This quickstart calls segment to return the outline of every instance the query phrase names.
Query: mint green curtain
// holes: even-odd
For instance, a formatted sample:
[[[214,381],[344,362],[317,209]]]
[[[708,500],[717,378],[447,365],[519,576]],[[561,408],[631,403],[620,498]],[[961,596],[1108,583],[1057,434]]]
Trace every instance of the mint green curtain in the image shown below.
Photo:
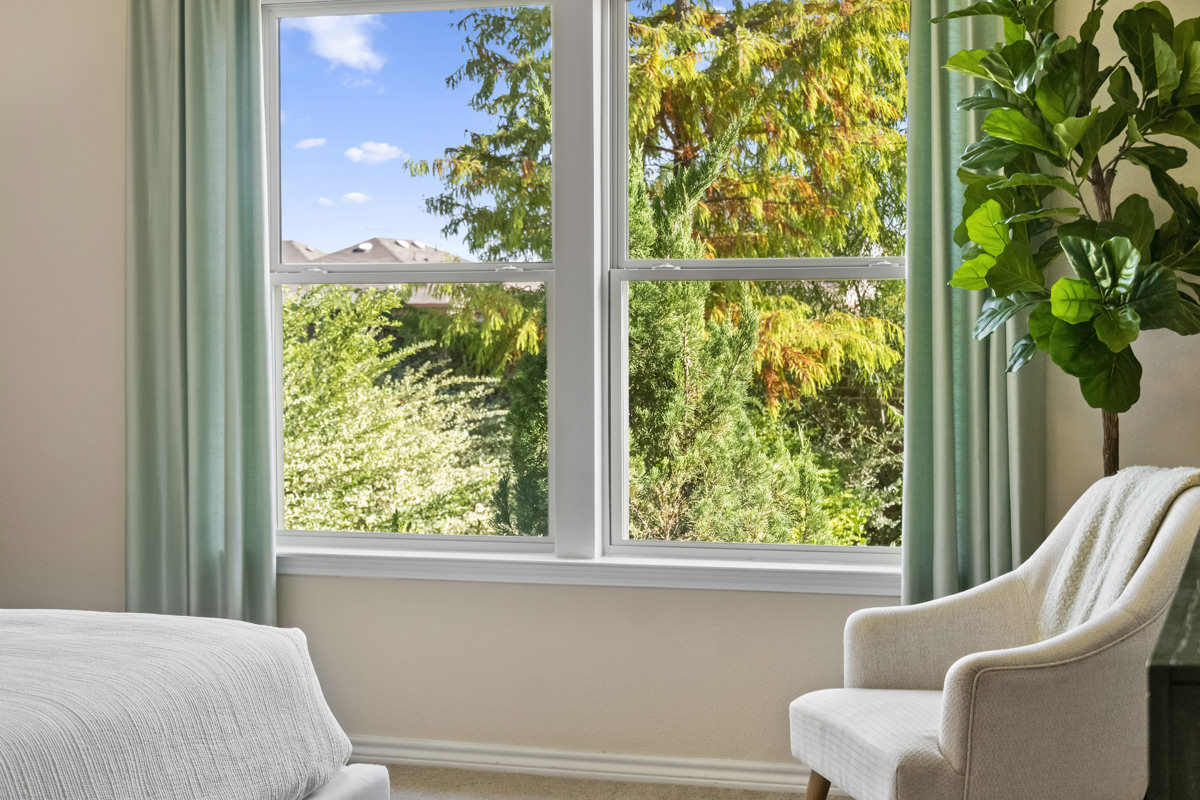
[[[947,284],[960,261],[952,232],[961,218],[961,187],[956,178],[959,156],[975,136],[981,119],[955,109],[957,100],[973,91],[966,80],[941,68],[948,56],[965,47],[987,48],[1003,35],[997,20],[986,16],[930,25],[930,18],[965,4],[949,0],[913,1],[910,43],[908,241],[904,501],[903,520],[903,601],[909,604],[951,594],[986,581],[1015,567],[1044,538],[1044,365],[1040,357],[1014,376],[1005,374],[1011,335],[978,342],[970,334],[985,293],[952,289]]]
[[[131,0],[129,10],[126,276],[127,360],[127,608],[132,611],[228,617],[273,624],[275,613],[274,557],[270,493],[269,402],[267,363],[267,290],[265,274],[264,151],[258,2],[254,0]]]

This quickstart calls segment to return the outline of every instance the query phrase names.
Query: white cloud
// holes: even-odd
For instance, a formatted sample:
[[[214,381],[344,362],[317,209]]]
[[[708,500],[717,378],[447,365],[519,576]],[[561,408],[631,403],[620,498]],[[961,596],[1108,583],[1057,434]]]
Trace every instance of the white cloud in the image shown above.
[[[368,141],[364,141],[359,147],[352,147],[345,151],[345,155],[353,161],[374,164],[382,163],[405,155],[401,149],[387,143]]]
[[[383,87],[373,79],[365,77],[358,77],[351,75],[346,75],[341,82],[344,87],[351,89],[376,88],[382,93]]]
[[[345,203],[351,203],[360,204],[368,202],[371,199],[370,196],[362,193],[355,192],[351,192],[342,196],[341,200]]]
[[[298,149],[304,150],[323,146],[328,141],[324,138],[308,138],[299,142],[294,146]]]
[[[334,205],[334,201],[329,198],[321,196],[316,200],[317,204],[326,207]]]
[[[372,29],[384,27],[378,14],[355,16],[301,17],[285,19],[282,24],[286,28],[301,30],[310,34],[310,48],[312,52],[328,61],[331,67],[343,66],[368,72],[378,71],[386,61],[385,57],[374,49],[371,37]]]

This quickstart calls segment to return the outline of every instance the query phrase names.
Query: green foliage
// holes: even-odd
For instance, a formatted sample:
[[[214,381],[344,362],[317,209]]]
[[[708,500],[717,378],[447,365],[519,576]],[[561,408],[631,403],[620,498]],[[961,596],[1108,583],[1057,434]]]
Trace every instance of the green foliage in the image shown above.
[[[520,358],[508,385],[511,401],[506,420],[510,441],[510,468],[505,470],[492,497],[492,528],[500,534],[548,536],[549,500],[548,478],[549,474],[548,449],[547,364],[545,349]]]
[[[908,1],[734,4],[684,1],[630,4],[629,256],[661,259],[898,253],[903,249],[905,66]],[[630,533],[646,538],[827,543],[898,542],[900,431],[897,388],[902,382],[902,300],[897,313],[874,318],[855,307],[811,304],[767,283],[657,281],[630,283]],[[493,118],[495,130],[474,134],[433,162],[409,162],[411,172],[442,175],[445,191],[427,202],[428,210],[445,218],[447,235],[464,234],[475,255],[492,260],[550,257],[549,83],[548,9],[512,8],[469,12],[458,25],[467,35],[465,64],[447,83],[480,82],[470,104]],[[511,460],[492,497],[492,526],[505,533],[544,533],[548,510],[544,322],[525,299],[478,287],[461,289],[451,310],[410,312],[396,334],[407,343],[431,337],[461,373],[501,376],[511,401],[506,418]]]
[[[479,84],[470,101],[470,107],[495,119],[495,131],[468,134],[469,142],[446,148],[442,159],[407,162],[413,175],[434,174],[443,179],[446,191],[426,201],[427,211],[448,221],[442,231],[447,237],[464,236],[473,253],[486,260],[549,260],[552,249],[551,202],[551,109],[550,6],[474,10],[466,13],[456,27],[467,35],[462,49],[472,56],[446,82],[451,90],[469,81]]]
[[[407,291],[320,287],[293,291],[285,298],[283,317],[283,360],[285,525],[300,530],[415,532],[420,533],[489,533],[487,501],[506,462],[499,413],[486,404],[496,380],[455,376],[440,363],[420,360],[425,344],[396,349],[384,330],[406,299]],[[395,376],[403,362],[415,364]]]
[[[785,3],[772,0],[722,7],[711,0],[651,0],[629,4],[629,131],[631,155],[652,197],[663,197],[675,172],[692,164],[725,130],[748,100],[762,110],[739,126],[736,143],[696,199],[696,209],[689,222],[700,236],[700,255],[749,257],[897,253],[903,249],[904,139],[900,126],[905,114],[908,0]],[[427,210],[446,219],[446,235],[465,235],[474,253],[489,260],[550,259],[550,9],[521,7],[469,11],[457,25],[466,35],[464,65],[446,81],[452,89],[468,79],[480,82],[470,106],[493,116],[494,131],[469,133],[467,143],[447,148],[441,159],[408,162],[413,174],[438,174],[446,190],[427,201]]]
[[[810,459],[794,457],[769,430],[756,430],[750,411],[750,389],[758,325],[754,305],[743,298],[739,312],[719,321],[705,315],[710,286],[704,281],[650,281],[631,284],[629,303],[629,463],[630,535],[637,538],[719,541],[803,542],[827,528],[815,466]]]
[[[1003,17],[1007,36],[988,49],[963,50],[947,59],[946,68],[976,79],[977,92],[958,106],[966,110],[989,109],[981,138],[963,153],[964,211],[955,241],[963,247],[963,261],[950,284],[963,289],[992,291],[974,331],[982,339],[1028,310],[1027,335],[1014,344],[1009,369],[1020,369],[1040,349],[1068,374],[1077,377],[1088,405],[1113,413],[1126,412],[1140,397],[1141,368],[1130,347],[1143,329],[1166,328],[1187,336],[1200,331],[1196,278],[1200,275],[1200,206],[1195,189],[1181,185],[1170,173],[1187,162],[1187,152],[1176,143],[1200,144],[1200,17],[1176,24],[1166,6],[1156,2],[1141,3],[1119,14],[1112,26],[1124,57],[1103,69],[1094,40],[1102,24],[1104,2],[1095,3],[1077,37],[1060,38],[1052,32],[1056,0],[999,0],[980,2],[934,21],[984,15]],[[1170,211],[1160,222],[1144,197],[1130,196],[1113,211],[1111,188],[1128,164],[1145,169]],[[1076,275],[1047,286],[1046,267],[1062,254]]]

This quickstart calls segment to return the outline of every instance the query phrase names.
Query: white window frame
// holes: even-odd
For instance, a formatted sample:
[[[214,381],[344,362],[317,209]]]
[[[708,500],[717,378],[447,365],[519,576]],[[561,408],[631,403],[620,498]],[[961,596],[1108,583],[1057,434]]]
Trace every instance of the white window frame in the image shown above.
[[[271,366],[276,538],[280,573],[590,585],[752,590],[899,596],[899,552],[897,548],[664,542],[627,541],[625,304],[627,281],[648,279],[903,278],[904,259],[758,259],[751,263],[725,260],[666,264],[631,260],[626,256],[626,71],[625,2],[609,0],[263,0],[263,23],[269,214],[268,271],[273,290]],[[462,269],[433,271],[422,265],[290,265],[280,263],[280,122],[278,56],[279,22],[283,17],[481,8],[513,5],[549,5],[552,19],[553,259],[546,263],[464,265]],[[514,277],[547,285],[550,535],[544,538],[290,531],[282,529],[282,289],[286,285],[403,282],[495,282]]]

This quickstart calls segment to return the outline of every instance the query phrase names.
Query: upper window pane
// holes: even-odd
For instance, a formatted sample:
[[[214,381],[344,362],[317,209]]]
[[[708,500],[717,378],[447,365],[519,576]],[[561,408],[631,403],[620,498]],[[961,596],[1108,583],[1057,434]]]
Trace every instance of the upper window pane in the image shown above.
[[[281,262],[285,263],[443,263],[465,261],[535,261],[551,259],[550,9],[545,6],[284,18],[279,32]]]
[[[819,0],[633,0],[628,4],[629,256],[636,259],[743,258],[901,255],[904,237],[906,76],[909,0]]]

